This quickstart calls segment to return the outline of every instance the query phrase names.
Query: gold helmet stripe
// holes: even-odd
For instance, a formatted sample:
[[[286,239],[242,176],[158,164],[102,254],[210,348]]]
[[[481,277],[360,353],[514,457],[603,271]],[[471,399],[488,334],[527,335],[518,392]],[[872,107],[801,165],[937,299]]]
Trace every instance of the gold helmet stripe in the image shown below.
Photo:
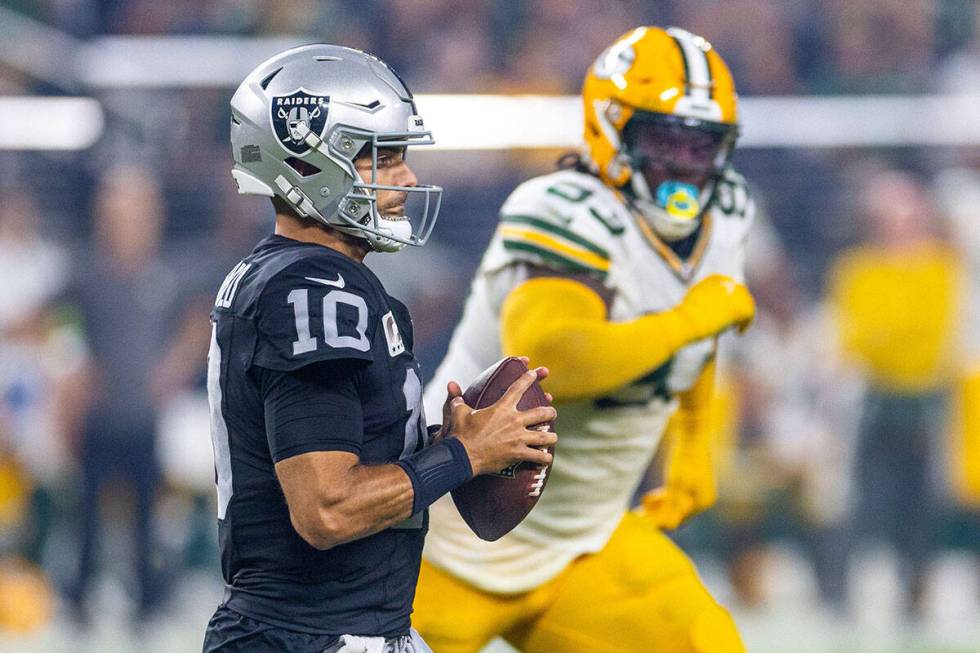
[[[685,70],[685,94],[697,101],[710,101],[711,77],[710,68],[706,54],[699,42],[703,40],[682,29],[672,27],[666,31],[673,39],[680,51]]]

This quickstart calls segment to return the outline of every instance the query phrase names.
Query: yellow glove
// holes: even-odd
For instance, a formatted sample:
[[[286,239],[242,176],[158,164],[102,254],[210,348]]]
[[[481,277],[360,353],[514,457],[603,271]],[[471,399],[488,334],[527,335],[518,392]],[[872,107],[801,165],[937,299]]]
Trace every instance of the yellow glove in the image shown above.
[[[714,504],[717,494],[712,454],[712,440],[710,411],[714,382],[714,360],[706,365],[695,385],[680,397],[680,407],[671,422],[669,437],[670,448],[664,486],[648,493],[642,498],[642,511],[659,528],[674,529],[689,517],[701,512]]]
[[[754,299],[746,286],[725,275],[715,274],[705,278],[692,287],[675,310],[689,325],[688,340],[693,341],[715,335],[734,325],[741,333],[747,329],[754,317],[755,311]]]

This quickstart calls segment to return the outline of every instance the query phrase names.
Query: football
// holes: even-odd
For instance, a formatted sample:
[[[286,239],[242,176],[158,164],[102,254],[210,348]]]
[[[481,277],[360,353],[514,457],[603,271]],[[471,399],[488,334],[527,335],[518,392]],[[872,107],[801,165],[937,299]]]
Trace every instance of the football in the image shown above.
[[[495,473],[478,476],[452,491],[452,497],[460,514],[476,535],[482,539],[492,541],[499,539],[522,521],[535,505],[545,488],[551,466],[522,462]],[[464,391],[463,398],[466,404],[473,408],[486,408],[500,399],[512,383],[529,369],[520,358],[508,357],[488,368]],[[536,380],[517,404],[520,410],[548,405],[545,393]],[[553,431],[553,423],[544,423],[534,428]],[[549,447],[549,452],[553,453],[553,447]]]

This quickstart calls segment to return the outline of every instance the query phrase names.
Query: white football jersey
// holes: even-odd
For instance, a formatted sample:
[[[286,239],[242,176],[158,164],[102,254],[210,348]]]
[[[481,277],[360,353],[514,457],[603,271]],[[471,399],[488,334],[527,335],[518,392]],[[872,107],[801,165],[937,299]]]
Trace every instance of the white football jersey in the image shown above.
[[[425,413],[440,416],[447,382],[454,379],[464,386],[503,356],[500,341],[500,307],[510,290],[527,278],[527,265],[563,273],[589,274],[611,295],[610,320],[624,321],[676,307],[692,284],[716,272],[742,280],[745,242],[754,209],[742,178],[732,171],[719,186],[716,204],[706,213],[699,240],[685,262],[653,235],[645,221],[631,213],[618,194],[593,176],[572,170],[564,170],[529,180],[515,190],[502,207],[500,224],[478,269],[462,316],[445,358],[425,392]],[[601,398],[559,404],[557,431],[560,438],[547,487],[533,511],[513,531],[494,543],[480,540],[467,528],[448,495],[432,505],[425,555],[429,561],[483,590],[501,593],[525,592],[551,579],[577,556],[602,549],[626,510],[676,405],[675,394],[691,388],[715,348],[714,338],[686,345],[667,363],[640,380]],[[629,344],[641,349],[643,342]]]

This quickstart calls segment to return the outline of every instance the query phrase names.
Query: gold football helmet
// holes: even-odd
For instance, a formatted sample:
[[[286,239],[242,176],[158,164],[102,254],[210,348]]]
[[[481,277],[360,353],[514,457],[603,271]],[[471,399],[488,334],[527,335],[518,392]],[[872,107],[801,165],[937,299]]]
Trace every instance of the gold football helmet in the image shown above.
[[[636,210],[649,221],[660,237],[676,241],[693,233],[710,203],[718,181],[728,162],[738,134],[737,97],[732,76],[724,61],[705,39],[678,28],[639,27],[619,38],[598,57],[585,78],[583,89],[585,125],[584,161],[606,184],[622,190]]]

